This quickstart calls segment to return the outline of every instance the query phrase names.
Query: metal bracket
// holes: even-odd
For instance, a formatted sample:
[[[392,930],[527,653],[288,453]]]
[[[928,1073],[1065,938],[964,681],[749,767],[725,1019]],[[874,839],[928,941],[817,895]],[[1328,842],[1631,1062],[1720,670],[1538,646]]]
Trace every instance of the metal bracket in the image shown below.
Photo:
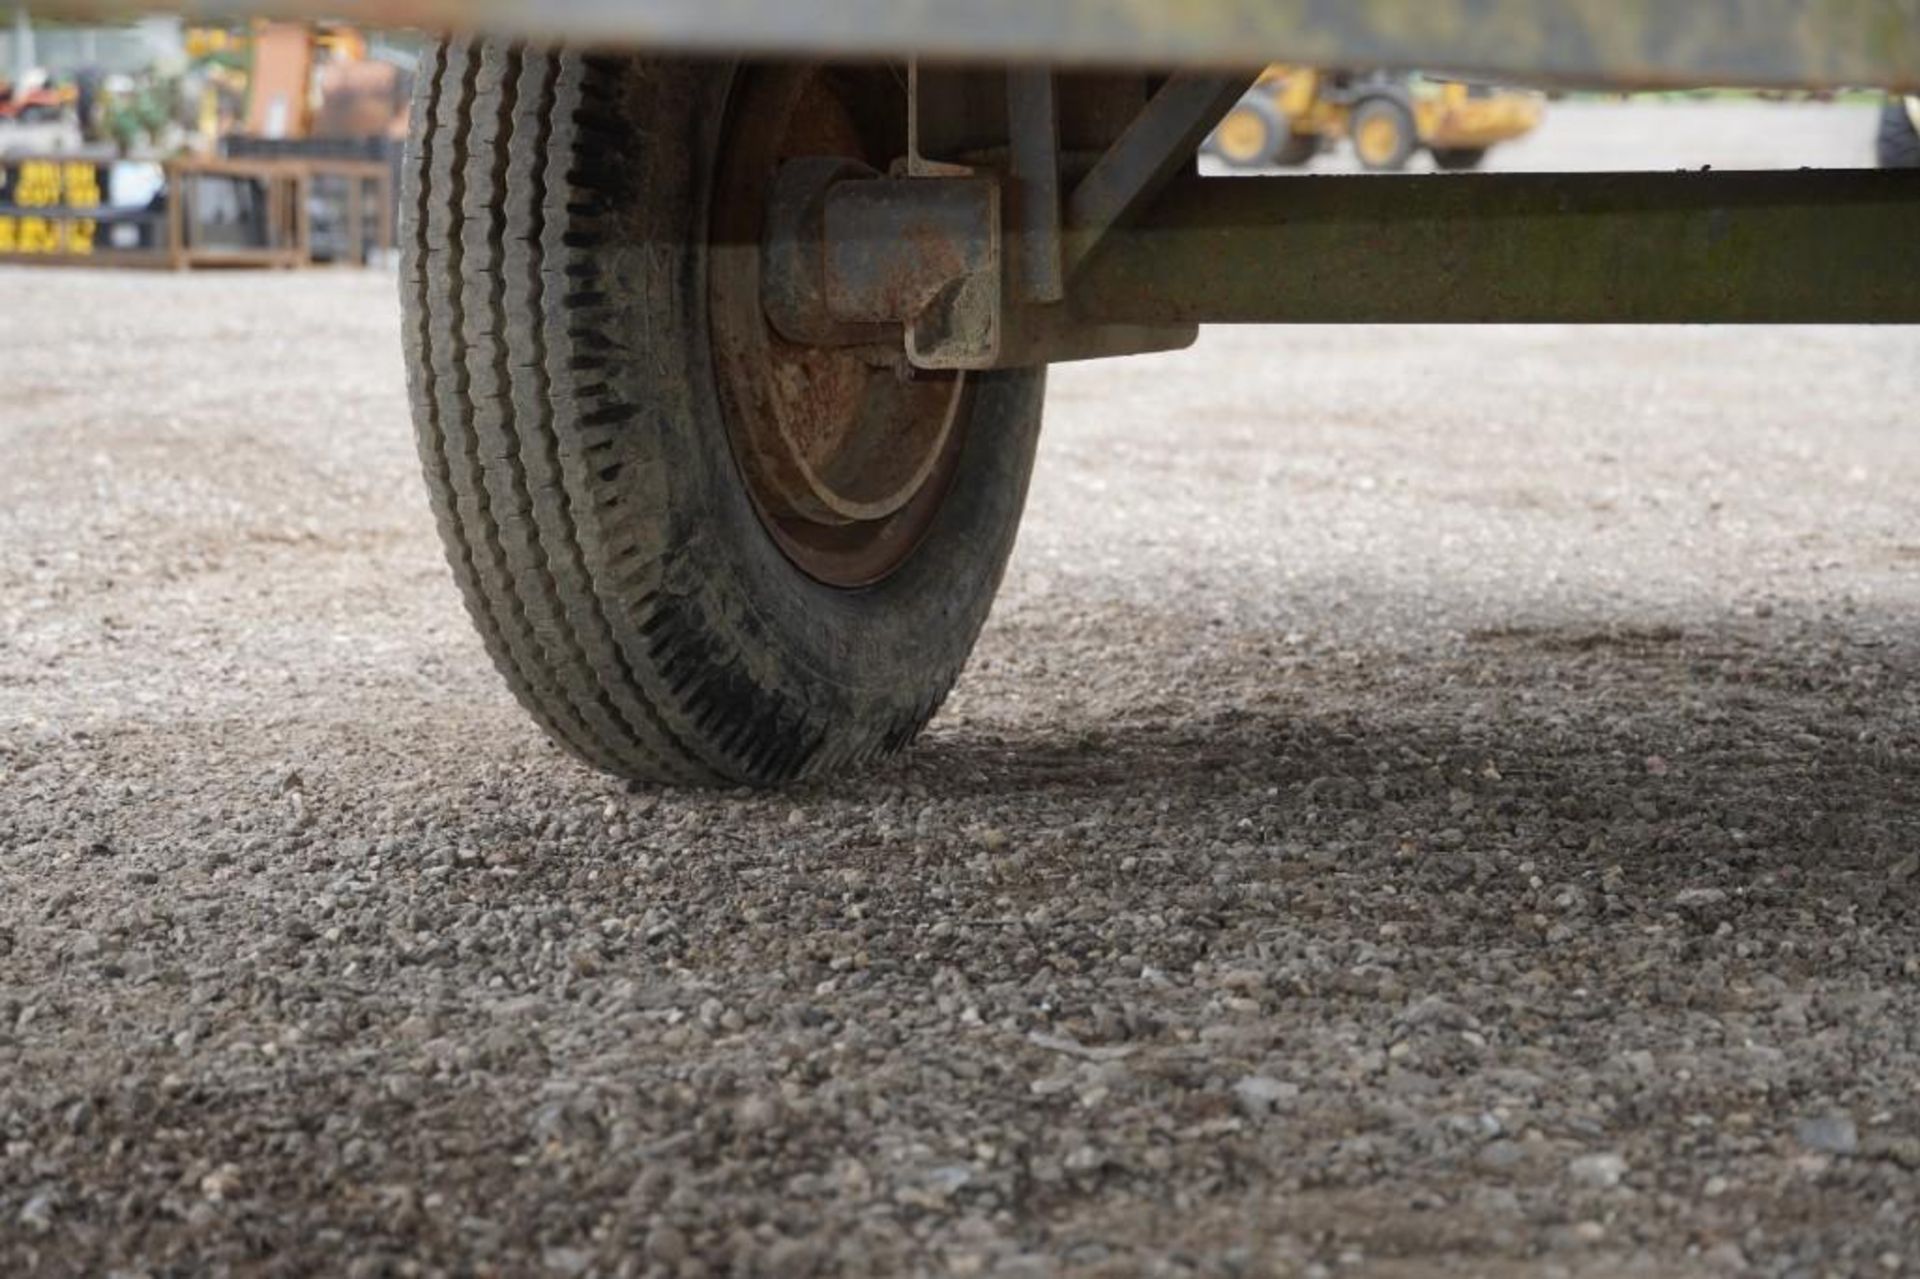
[[[761,281],[762,306],[774,328],[788,340],[806,345],[891,347],[918,367],[930,369],[986,368],[995,364],[999,353],[1002,275],[1000,189],[992,178],[880,178],[865,166],[832,158],[808,157],[790,161],[777,172],[768,214]]]
[[[842,182],[828,192],[825,205],[824,293],[827,310],[836,318],[855,322],[904,324],[907,356],[916,367],[931,369],[989,368],[998,356],[1002,291],[1000,189],[994,179],[957,177]]]
[[[915,325],[913,362],[924,367],[1009,367],[1183,348],[1197,339],[1197,326],[1090,322],[1071,305],[1068,285],[1072,266],[1100,237],[1192,164],[1199,142],[1255,76],[1176,75],[1151,94],[1149,76],[1077,75],[1042,66],[976,71],[914,64],[909,75],[909,173],[921,175],[993,174],[1004,183],[1004,255],[992,365],[971,362],[984,348],[963,334],[935,341],[937,326],[979,320],[966,308]],[[926,352],[970,351],[968,363],[926,364]],[[1085,173],[1070,198],[1066,193],[1073,170]]]

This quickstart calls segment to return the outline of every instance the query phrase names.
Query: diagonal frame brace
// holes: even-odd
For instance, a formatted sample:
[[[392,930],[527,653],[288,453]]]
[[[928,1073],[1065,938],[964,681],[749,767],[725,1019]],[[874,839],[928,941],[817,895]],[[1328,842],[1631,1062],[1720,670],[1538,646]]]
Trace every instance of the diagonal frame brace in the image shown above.
[[[1170,77],[1070,193],[1065,206],[1065,272],[1069,279],[1108,232],[1157,196],[1181,171],[1192,169],[1199,146],[1211,130],[1255,82],[1259,72],[1227,74],[1183,72]]]

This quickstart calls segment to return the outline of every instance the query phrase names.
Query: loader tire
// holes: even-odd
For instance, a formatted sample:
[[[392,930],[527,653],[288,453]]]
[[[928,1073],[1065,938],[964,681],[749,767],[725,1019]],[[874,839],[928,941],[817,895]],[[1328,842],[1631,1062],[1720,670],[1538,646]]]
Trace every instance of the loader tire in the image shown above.
[[[1920,168],[1920,123],[1916,123],[1916,114],[1910,107],[1910,101],[1890,97],[1883,105],[1876,140],[1876,159],[1879,167],[1885,169]]]
[[[918,486],[873,518],[837,515],[816,526],[768,509],[736,418],[766,387],[739,383],[793,373],[717,351],[716,300],[752,296],[730,274],[723,292],[715,261],[757,272],[758,237],[718,223],[752,205],[771,136],[802,126],[789,151],[813,153],[826,135],[905,152],[904,76],[851,70],[824,92],[826,105],[736,120],[740,95],[773,72],[455,39],[426,54],[419,76],[404,189],[402,278],[407,372],[422,466],[449,564],[486,649],[523,707],[574,757],[621,777],[656,783],[772,785],[869,762],[905,747],[940,706],[986,618],[1020,520],[1040,420],[1042,371],[949,375],[962,381],[857,381],[860,403],[904,404],[902,430],[938,411],[939,443]],[[779,361],[840,359],[781,347]]]
[[[1412,110],[1392,97],[1377,96],[1364,99],[1354,108],[1350,126],[1355,155],[1365,170],[1380,172],[1398,172],[1405,169],[1420,144]]]
[[[1289,134],[1285,120],[1274,103],[1257,91],[1247,95],[1232,107],[1206,140],[1204,148],[1228,166],[1237,169],[1259,169],[1271,164]]]
[[[1297,168],[1307,166],[1324,149],[1320,135],[1295,133],[1290,132],[1274,155],[1273,163],[1281,167]]]
[[[1431,152],[1436,168],[1446,172],[1464,172],[1478,169],[1485,160],[1488,149],[1467,147],[1455,148],[1434,147]]]

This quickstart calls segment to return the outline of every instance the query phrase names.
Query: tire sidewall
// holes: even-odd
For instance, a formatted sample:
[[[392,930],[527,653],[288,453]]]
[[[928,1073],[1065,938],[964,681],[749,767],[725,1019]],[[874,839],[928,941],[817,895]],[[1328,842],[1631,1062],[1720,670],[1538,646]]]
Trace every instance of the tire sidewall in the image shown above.
[[[1896,97],[1888,99],[1883,105],[1876,143],[1876,159],[1879,167],[1891,169],[1920,168],[1920,131],[1906,101]]]

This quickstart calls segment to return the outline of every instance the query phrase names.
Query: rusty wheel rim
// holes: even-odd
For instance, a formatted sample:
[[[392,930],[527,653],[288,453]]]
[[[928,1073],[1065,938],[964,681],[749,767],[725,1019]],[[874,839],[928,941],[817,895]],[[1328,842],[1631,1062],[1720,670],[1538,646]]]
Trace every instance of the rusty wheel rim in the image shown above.
[[[709,327],[721,405],[734,462],[761,524],[786,557],[815,580],[848,590],[874,584],[896,570],[923,540],[950,486],[964,425],[968,386],[963,374],[904,373],[850,349],[805,346],[788,341],[770,326],[760,302],[761,240],[774,174],[787,159],[831,155],[882,171],[906,150],[904,84],[890,68],[777,67],[742,70],[730,96],[714,184],[709,253]]]

